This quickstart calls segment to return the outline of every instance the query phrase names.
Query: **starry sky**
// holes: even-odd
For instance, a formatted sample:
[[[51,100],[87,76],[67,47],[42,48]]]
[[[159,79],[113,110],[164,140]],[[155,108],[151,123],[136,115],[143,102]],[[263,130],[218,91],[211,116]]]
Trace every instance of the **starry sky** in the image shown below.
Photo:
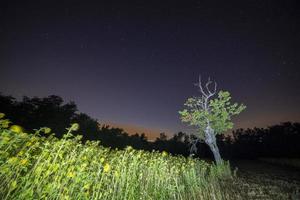
[[[234,120],[236,128],[263,127],[285,121],[300,121],[300,80],[300,7],[295,0],[277,1],[273,0],[217,1],[108,1],[46,1],[8,1],[0,6],[0,92],[20,98],[24,95],[43,97],[53,94],[61,96],[67,101],[75,101],[80,111],[88,114],[101,122],[123,127],[130,132],[146,132],[150,138],[159,132],[174,133],[180,131],[193,132],[194,130],[180,122],[178,111],[182,109],[186,98],[197,94],[197,88],[193,86],[197,81],[199,73],[203,77],[211,76],[218,84],[218,89],[230,91],[234,100],[246,104],[248,108]]]

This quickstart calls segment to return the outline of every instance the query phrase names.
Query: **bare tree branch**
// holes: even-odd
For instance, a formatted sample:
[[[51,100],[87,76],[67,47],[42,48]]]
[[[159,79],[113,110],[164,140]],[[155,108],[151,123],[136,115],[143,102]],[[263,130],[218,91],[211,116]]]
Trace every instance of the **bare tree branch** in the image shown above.
[[[205,85],[207,91],[210,96],[211,92],[209,88],[209,86],[212,82],[209,77],[208,80],[206,84]]]
[[[214,94],[216,94],[217,88],[217,82],[213,82],[215,83]]]
[[[207,97],[208,95],[204,90],[202,86],[201,75],[199,75],[199,82],[195,84],[195,85],[199,87],[200,91],[201,92],[203,96]]]

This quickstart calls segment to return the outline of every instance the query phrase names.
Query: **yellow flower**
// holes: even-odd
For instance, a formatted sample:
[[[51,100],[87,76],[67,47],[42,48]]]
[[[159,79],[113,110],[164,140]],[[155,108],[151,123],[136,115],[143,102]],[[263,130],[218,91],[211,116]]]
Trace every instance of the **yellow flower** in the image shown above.
[[[162,156],[165,157],[169,154],[165,151],[162,151]]]
[[[71,123],[71,128],[69,128],[73,131],[78,131],[79,127],[79,124],[77,123],[73,123],[72,125]]]
[[[85,184],[83,188],[86,190],[89,190],[90,188],[90,184],[86,184],[86,186]]]
[[[51,132],[51,128],[45,127],[44,128],[44,133],[48,134],[49,133]]]
[[[14,132],[19,133],[23,132],[23,128],[21,126],[17,125],[12,125],[10,128],[10,130]]]
[[[20,162],[21,165],[26,165],[28,163],[28,159],[22,159]]]
[[[69,171],[67,175],[67,177],[72,178],[75,176],[75,173],[71,171]]]
[[[106,163],[103,168],[104,173],[105,172],[109,172],[111,167],[110,166],[108,163]]]

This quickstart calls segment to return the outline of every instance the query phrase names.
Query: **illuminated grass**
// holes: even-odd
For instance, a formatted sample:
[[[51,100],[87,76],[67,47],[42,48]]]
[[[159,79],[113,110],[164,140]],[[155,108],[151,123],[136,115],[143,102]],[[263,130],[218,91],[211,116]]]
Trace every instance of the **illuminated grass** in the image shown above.
[[[217,166],[196,159],[172,156],[165,152],[150,152],[134,150],[130,146],[124,150],[115,150],[102,147],[96,142],[89,142],[82,144],[79,137],[71,136],[72,126],[62,140],[51,136],[46,138],[40,136],[38,132],[34,135],[21,132],[15,132],[3,127],[0,130],[0,199],[122,199],[211,199],[230,199],[230,194],[226,194],[221,187],[220,180],[225,178],[231,178],[229,166],[227,163]],[[47,128],[39,131],[50,132]]]

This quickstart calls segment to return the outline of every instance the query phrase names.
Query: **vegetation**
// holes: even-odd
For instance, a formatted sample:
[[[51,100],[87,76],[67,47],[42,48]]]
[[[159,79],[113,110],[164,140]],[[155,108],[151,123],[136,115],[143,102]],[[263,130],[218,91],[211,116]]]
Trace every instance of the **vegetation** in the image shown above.
[[[220,180],[231,179],[231,174],[228,163],[218,166],[196,159],[172,156],[165,152],[145,152],[128,147],[124,150],[116,150],[99,146],[98,142],[87,141],[83,144],[80,136],[72,137],[72,132],[78,130],[78,124],[72,124],[63,137],[59,139],[50,134],[50,129],[45,127],[38,130],[33,134],[24,133],[21,128],[16,125],[9,127],[9,121],[4,119],[1,113],[0,127],[0,199],[7,199],[169,199],[227,199],[231,196],[222,187]],[[42,137],[41,134],[47,134],[49,137]]]
[[[186,122],[193,126],[196,126],[198,130],[198,137],[204,139],[205,143],[209,146],[214,156],[216,163],[219,164],[223,161],[222,160],[217,143],[215,135],[222,134],[229,129],[233,128],[233,124],[231,120],[231,116],[237,115],[241,112],[246,108],[243,104],[239,105],[236,103],[230,103],[231,98],[230,93],[226,91],[219,91],[217,98],[213,98],[216,94],[217,90],[217,85],[215,82],[213,91],[208,87],[213,83],[209,78],[204,88],[201,82],[201,78],[199,78],[199,83],[197,83],[200,92],[200,96],[196,97],[188,98],[185,104],[185,109],[179,112],[180,115],[183,122]]]
[[[173,156],[165,151],[160,152],[156,151],[151,152],[138,150],[128,147],[123,150],[105,148],[97,142],[86,141],[82,142],[81,137],[71,135],[80,127],[75,122],[60,139],[55,137],[49,128],[43,127],[31,133],[25,133],[23,128],[17,125],[10,126],[10,122],[4,118],[4,114],[0,114],[0,199],[147,199],[226,199],[230,200],[245,199],[300,199],[300,188],[299,171],[287,170],[271,165],[251,161],[243,165],[239,162],[239,170],[235,170],[232,176],[227,162],[218,165],[210,164],[202,160],[179,156]],[[182,133],[176,135],[168,141],[163,134],[158,140],[160,148],[173,149],[179,145],[183,144],[181,139],[187,137]],[[245,130],[246,137],[239,133],[241,144],[247,144],[249,130]],[[287,129],[296,131],[297,124],[290,124]],[[271,132],[267,132],[267,139]]]
[[[119,128],[113,128],[102,124],[83,113],[79,113],[75,104],[71,102],[66,103],[59,97],[53,95],[45,98],[40,98],[34,97],[32,98],[24,97],[20,102],[10,96],[5,96],[0,94],[0,112],[6,113],[7,117],[15,123],[20,125],[29,133],[34,133],[34,129],[45,126],[50,127],[57,138],[62,138],[66,128],[71,123],[77,122],[80,126],[79,131],[73,131],[72,134],[77,135],[82,134],[82,141],[91,140],[100,140],[102,146],[114,148],[123,149],[127,146],[131,146],[136,149],[141,149],[149,151],[156,150],[162,151],[164,150],[176,155],[182,155],[186,157],[190,155],[191,144],[197,147],[193,153],[195,157],[208,158],[212,158],[213,156],[208,146],[203,142],[192,143],[198,139],[195,135],[180,132],[175,134],[170,139],[163,133],[153,142],[149,142],[144,134],[138,134],[130,135]],[[300,123],[286,122],[265,128],[241,129],[234,130],[232,134],[224,135],[220,134],[216,135],[216,141],[224,159],[256,159],[261,157],[284,158],[299,158],[300,152],[300,146],[298,141],[300,140]],[[40,134],[47,136],[41,132]]]
[[[33,97],[33,98],[24,97],[20,102],[10,96],[5,96],[0,94],[0,112],[6,113],[8,118],[15,123],[21,125],[29,133],[33,133],[35,129],[44,126],[50,127],[54,132],[56,137],[61,138],[67,126],[71,123],[76,122],[80,124],[80,130],[72,132],[75,135],[82,134],[82,140],[100,140],[102,146],[122,149],[127,146],[131,146],[136,149],[141,149],[150,151],[155,150],[161,151],[166,150],[172,154],[181,155],[186,157],[190,155],[191,144],[197,148],[193,153],[196,157],[207,158],[212,158],[213,156],[208,146],[204,143],[199,142],[194,143],[198,138],[194,135],[181,132],[175,134],[170,139],[163,133],[153,142],[149,142],[144,134],[138,134],[130,135],[119,128],[114,128],[104,125],[99,125],[98,121],[93,119],[86,114],[78,112],[75,103],[71,107],[72,102],[64,104],[61,98],[53,95],[48,97],[42,98]],[[300,152],[300,147],[299,143],[300,135],[300,123],[285,122],[278,125],[271,126],[267,128],[239,129],[233,131],[232,134],[224,135],[220,134],[216,136],[218,147],[222,153],[222,157],[226,159],[253,159],[263,157],[282,157],[299,158]]]
[[[35,97],[31,98],[25,96],[21,101],[18,101],[13,97],[0,94],[0,112],[5,113],[10,120],[17,124],[21,125],[27,132],[31,133],[36,129],[43,126],[50,127],[55,134],[55,137],[62,138],[65,131],[65,127],[70,126],[68,125],[75,122],[80,125],[80,131],[73,131],[74,135],[82,134],[84,141],[89,140],[101,140],[102,146],[117,148],[124,148],[129,145],[139,149],[148,149],[147,139],[144,134],[140,134],[130,135],[119,128],[113,128],[101,123],[84,113],[79,112],[75,103],[73,102],[64,102],[61,97],[54,95],[42,98]]]

